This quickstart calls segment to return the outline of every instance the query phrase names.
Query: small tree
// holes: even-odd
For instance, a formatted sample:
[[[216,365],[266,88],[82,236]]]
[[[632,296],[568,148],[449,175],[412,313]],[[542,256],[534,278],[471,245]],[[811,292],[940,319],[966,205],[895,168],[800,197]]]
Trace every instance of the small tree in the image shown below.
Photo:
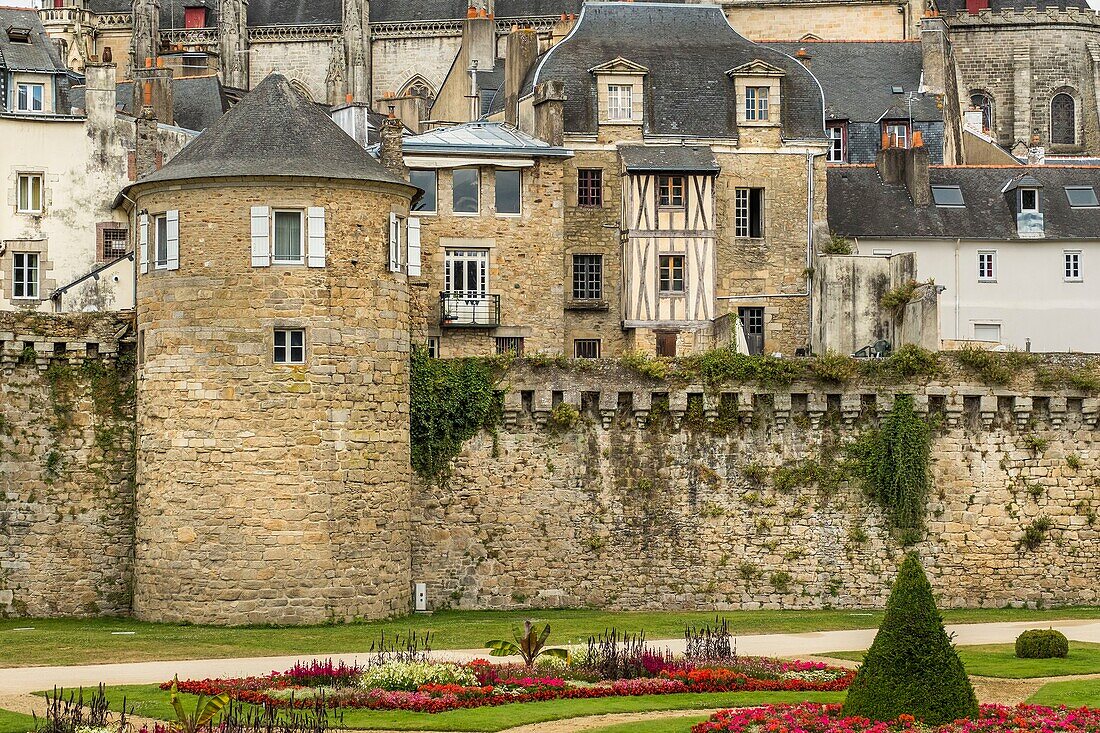
[[[941,725],[958,719],[978,716],[978,706],[974,691],[936,607],[930,584],[915,554],[908,554],[903,562],[887,603],[885,616],[874,641],[850,687],[844,707],[844,715],[862,716],[878,721],[891,721],[906,713],[930,725]]]

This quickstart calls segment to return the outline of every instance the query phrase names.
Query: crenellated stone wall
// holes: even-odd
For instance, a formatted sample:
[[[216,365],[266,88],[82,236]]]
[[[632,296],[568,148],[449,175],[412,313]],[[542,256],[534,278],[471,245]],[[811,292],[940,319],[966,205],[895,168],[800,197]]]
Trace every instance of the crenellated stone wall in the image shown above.
[[[446,484],[414,486],[413,580],[427,582],[432,608],[510,608],[587,605],[623,609],[681,609],[867,607],[882,605],[903,547],[886,528],[882,511],[850,480],[822,487],[810,469],[835,467],[845,454],[843,446],[876,424],[899,394],[914,394],[917,409],[929,414],[935,426],[930,462],[934,483],[927,508],[926,538],[916,545],[943,603],[951,607],[1084,604],[1100,602],[1100,466],[1099,399],[1081,392],[1042,389],[1030,378],[1014,389],[992,389],[957,371],[925,384],[825,386],[805,382],[778,389],[743,386],[723,388],[649,380],[611,363],[587,368],[524,367],[507,375],[503,426],[469,441]],[[1053,522],[1034,551],[1018,545],[1027,526],[1044,516]],[[1082,363],[1066,356],[1070,370]]]
[[[49,316],[20,313],[0,313],[0,615],[63,616],[119,615],[130,611],[134,510],[134,391],[132,314]]]

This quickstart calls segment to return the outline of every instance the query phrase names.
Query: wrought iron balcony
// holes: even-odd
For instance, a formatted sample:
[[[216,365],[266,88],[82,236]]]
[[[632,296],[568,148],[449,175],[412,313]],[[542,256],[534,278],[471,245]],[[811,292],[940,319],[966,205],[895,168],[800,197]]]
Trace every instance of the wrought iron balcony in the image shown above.
[[[496,294],[489,294],[474,292],[441,292],[440,300],[441,327],[492,328],[500,325],[500,296]]]

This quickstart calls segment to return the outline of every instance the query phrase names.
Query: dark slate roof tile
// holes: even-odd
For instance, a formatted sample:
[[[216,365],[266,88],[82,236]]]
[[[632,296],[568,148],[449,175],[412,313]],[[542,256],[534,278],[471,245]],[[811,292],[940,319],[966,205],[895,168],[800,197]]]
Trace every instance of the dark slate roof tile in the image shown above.
[[[185,129],[201,132],[216,123],[231,106],[217,76],[212,75],[203,77],[183,77],[173,80],[173,109],[176,125]],[[124,113],[134,117],[132,89],[132,82],[120,82],[117,87],[116,106]],[[85,87],[81,86],[72,88],[69,95],[70,106],[79,109],[85,107]]]
[[[619,147],[620,155],[628,171],[637,172],[711,172],[716,173],[721,171],[710,146],[656,146],[632,145]]]
[[[239,103],[186,147],[160,170],[142,179],[138,183],[189,179],[247,176],[282,176],[373,181],[409,185],[388,172],[334,122],[326,112],[297,93],[286,78],[272,73]]]
[[[922,49],[919,41],[880,42],[818,41],[774,42],[767,44],[793,57],[802,48],[810,55],[810,70],[820,83],[825,95],[826,116],[830,119],[845,119],[855,122],[877,122],[884,117],[908,117],[908,97],[919,89],[923,67]],[[919,94],[912,105],[913,119],[920,121],[939,121],[944,118],[933,94]],[[903,91],[900,95],[893,92],[893,87],[901,87]]]
[[[48,38],[36,11],[14,8],[0,7],[0,69],[6,69],[10,71],[52,72],[62,72],[65,68],[52,41]],[[8,36],[7,29],[13,26],[30,30],[29,42],[13,41]]]
[[[1021,175],[1032,176],[1043,184],[1040,204],[1046,239],[1097,238],[1100,234],[1100,208],[1071,208],[1064,190],[1065,186],[1092,186],[1100,192],[1100,167],[1069,166],[997,167],[959,167],[933,166],[930,170],[931,185],[958,185],[965,201],[965,207],[915,207],[904,185],[884,186],[875,166],[835,166],[828,169],[828,220],[831,231],[847,237],[926,238],[950,238],[1008,240],[1018,240],[1014,195],[1002,192],[1006,185]]]
[[[621,57],[648,68],[645,99],[645,133],[694,137],[736,136],[736,104],[733,82],[725,72],[757,58],[786,71],[782,81],[782,120],[784,136],[789,139],[818,139],[824,137],[822,99],[817,82],[801,64],[776,49],[751,42],[732,30],[719,6],[591,2],[585,5],[572,35],[548,52],[528,76],[524,90],[528,94],[535,84],[548,80],[563,80],[567,99],[564,106],[566,132],[596,133],[596,81],[589,69]]]

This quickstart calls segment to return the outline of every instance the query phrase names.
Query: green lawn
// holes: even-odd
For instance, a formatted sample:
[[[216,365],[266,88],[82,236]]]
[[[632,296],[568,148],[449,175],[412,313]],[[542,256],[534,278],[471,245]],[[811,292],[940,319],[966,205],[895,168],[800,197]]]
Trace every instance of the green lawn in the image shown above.
[[[54,620],[0,619],[0,667],[90,664],[158,660],[296,655],[311,656],[328,654],[366,652],[383,631],[390,635],[410,630],[435,632],[435,649],[479,648],[488,639],[499,638],[528,617],[546,620],[553,628],[552,643],[579,642],[612,626],[627,632],[645,631],[650,639],[680,637],[686,624],[698,624],[713,620],[715,613],[646,612],[638,613],[613,613],[594,610],[558,610],[529,612],[442,612],[429,616],[413,616],[384,622],[306,627],[219,627],[145,623],[127,619]],[[882,611],[766,611],[723,611],[735,634],[784,633],[869,628],[877,628],[882,618]],[[943,612],[948,623],[974,623],[1000,621],[1034,621],[1038,626],[1055,619],[1100,619],[1100,607],[1036,611],[1024,609],[975,609]]]
[[[686,717],[656,719],[640,722],[619,724],[595,729],[589,729],[586,733],[690,733],[691,729],[695,724],[705,721],[709,717],[685,716]]]
[[[1064,659],[1019,659],[1015,657],[1013,644],[961,646],[958,651],[968,673],[972,675],[1014,679],[1100,673],[1100,644],[1070,641],[1070,655]],[[824,656],[858,661],[862,660],[864,652],[860,651],[830,652]]]
[[[27,733],[34,730],[34,717],[5,710],[0,710],[0,733]]]
[[[832,702],[843,700],[843,693],[736,692],[732,693],[661,695],[542,702],[478,708],[435,714],[388,711],[348,710],[336,724],[351,729],[376,730],[473,731],[497,731],[519,725],[592,715],[686,709],[702,709],[802,701]],[[174,719],[168,700],[168,694],[155,685],[107,687],[108,699],[112,710],[121,710],[124,696],[128,707],[137,715],[161,719]],[[194,697],[185,694],[185,706],[193,705]]]
[[[1100,679],[1083,680],[1055,682],[1047,683],[1035,693],[1027,702],[1035,704],[1051,706],[1066,705],[1070,707],[1082,707],[1100,708]]]

